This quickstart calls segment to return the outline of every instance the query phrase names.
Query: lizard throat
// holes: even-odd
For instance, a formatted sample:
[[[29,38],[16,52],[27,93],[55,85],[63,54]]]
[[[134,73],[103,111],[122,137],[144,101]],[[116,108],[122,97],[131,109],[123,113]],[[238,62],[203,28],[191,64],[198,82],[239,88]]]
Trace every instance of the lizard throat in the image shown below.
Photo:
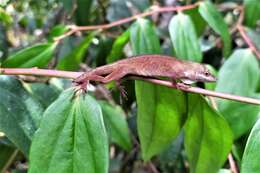
[[[180,79],[184,84],[188,84],[189,85],[195,83],[195,81],[187,79]]]

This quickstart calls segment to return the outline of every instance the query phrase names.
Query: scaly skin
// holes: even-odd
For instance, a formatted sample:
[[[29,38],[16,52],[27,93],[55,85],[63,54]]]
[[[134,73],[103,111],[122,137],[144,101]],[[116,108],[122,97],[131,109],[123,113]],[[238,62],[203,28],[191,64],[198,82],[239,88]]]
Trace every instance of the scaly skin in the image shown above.
[[[82,86],[82,88],[85,88],[89,81],[95,81],[99,82],[106,83],[113,81],[113,80],[118,81],[127,75],[134,76],[139,76],[152,78],[161,77],[167,77],[173,81],[180,80],[184,82],[190,81],[197,82],[197,81],[204,82],[213,82],[217,80],[209,71],[205,66],[205,65],[189,61],[180,60],[173,57],[162,55],[157,55],[153,54],[151,55],[141,55],[117,61],[117,62],[99,67],[85,73],[73,81],[78,85]]]

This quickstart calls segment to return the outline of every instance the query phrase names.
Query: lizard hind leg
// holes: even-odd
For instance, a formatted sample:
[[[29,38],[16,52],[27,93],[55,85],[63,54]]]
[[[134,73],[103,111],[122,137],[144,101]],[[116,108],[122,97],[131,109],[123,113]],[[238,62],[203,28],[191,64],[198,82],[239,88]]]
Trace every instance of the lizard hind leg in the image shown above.
[[[102,81],[104,83],[108,83],[114,80],[116,82],[116,86],[120,92],[120,96],[123,96],[125,98],[127,98],[126,90],[125,92],[123,85],[122,87],[121,83],[121,79],[128,73],[124,72],[124,70],[123,69],[119,69],[117,70],[116,70],[111,73],[105,77]]]
[[[119,90],[120,94],[120,102],[122,102],[121,96],[126,99],[127,99],[127,93],[124,86],[121,85],[121,80],[117,80],[116,82],[115,80],[116,86],[116,88]]]

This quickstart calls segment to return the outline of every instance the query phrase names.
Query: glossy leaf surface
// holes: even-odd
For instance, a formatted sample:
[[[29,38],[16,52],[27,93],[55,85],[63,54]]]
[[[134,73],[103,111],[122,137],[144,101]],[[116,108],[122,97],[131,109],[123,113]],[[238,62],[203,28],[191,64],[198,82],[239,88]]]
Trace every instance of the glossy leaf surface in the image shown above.
[[[111,63],[123,58],[122,55],[123,57],[123,50],[124,46],[128,43],[130,36],[130,31],[128,30],[126,31],[118,37],[117,38],[113,44],[112,50],[111,51],[106,60],[107,60],[107,63]]]
[[[257,21],[259,21],[260,17],[260,4],[258,0],[244,0],[243,3],[244,1],[245,9],[245,22],[247,26],[251,27],[255,27],[257,25]]]
[[[0,120],[1,118],[0,125],[0,131],[4,132],[7,137],[27,156],[28,155],[32,137],[38,126],[43,110],[39,102],[35,99],[25,90],[20,82],[14,78],[5,76],[0,76]]]
[[[243,156],[241,168],[241,173],[256,173],[260,172],[260,167],[259,163],[260,157],[258,151],[260,147],[260,119],[259,119],[254,126],[251,132],[247,142]]]
[[[253,97],[257,98],[256,90],[258,86],[258,81],[260,73],[257,61],[251,50],[247,49],[238,49],[232,54],[222,67],[219,72],[217,84],[216,91],[238,95],[244,96]],[[235,139],[239,137],[252,128],[257,118],[260,108],[259,106],[231,101],[222,99],[218,99],[218,106],[220,111],[228,121],[235,135]]]
[[[138,112],[137,122],[138,128],[138,132],[141,144],[142,154],[144,160],[149,160],[153,156],[165,149],[177,135],[185,119],[186,108],[185,95],[181,92],[169,88],[140,81],[136,81],[135,87],[137,100]],[[151,22],[144,19],[140,19],[132,25],[130,32],[130,36],[131,44],[133,48],[135,54],[139,54],[160,53],[160,47],[159,40],[156,34],[155,29]]]
[[[184,140],[186,153],[189,160],[190,168],[190,173],[209,173],[207,172],[215,173],[219,170],[224,163],[231,148],[232,144],[232,132],[228,124],[223,117],[222,117],[215,111],[210,107],[204,98],[199,95],[195,94],[189,94],[188,99],[188,105],[189,103],[188,112],[188,118],[186,123],[184,127],[185,138]]]
[[[40,44],[30,47],[23,49],[6,59],[3,63],[3,67],[18,67],[22,68],[37,67],[45,67],[48,63],[52,57],[52,55],[56,46],[56,44],[50,43],[46,44]]]
[[[92,41],[92,38],[93,40],[95,34],[93,33],[91,33],[83,39],[81,43],[70,53],[64,57],[60,60],[57,66],[57,69],[62,70],[68,70],[72,71],[78,69],[80,64],[82,61],[84,57],[84,54],[86,50]]]
[[[68,89],[62,93],[58,99],[54,103],[50,105],[44,113],[42,122],[34,137],[30,153],[30,165],[29,172],[32,173],[36,172],[39,173],[75,173],[87,171],[93,173],[108,173],[108,142],[104,124],[103,121],[101,109],[97,102],[89,95],[82,95],[74,98],[74,93],[73,89]]]
[[[202,60],[202,53],[199,46],[199,42],[196,33],[194,25],[190,17],[189,16],[182,13],[178,13],[180,14],[174,16],[171,20],[169,26],[169,30],[175,53],[178,58],[188,60],[199,62]]]

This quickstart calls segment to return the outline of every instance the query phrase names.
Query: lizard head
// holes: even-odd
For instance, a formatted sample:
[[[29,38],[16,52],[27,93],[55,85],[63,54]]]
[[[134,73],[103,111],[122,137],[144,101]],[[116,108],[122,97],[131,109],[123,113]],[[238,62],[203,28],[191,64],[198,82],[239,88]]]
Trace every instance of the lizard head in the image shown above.
[[[194,63],[193,62],[191,66],[190,64],[184,72],[183,77],[182,79],[181,77],[181,81],[186,84],[190,84],[196,82],[215,82],[217,80],[215,76],[211,74],[209,70],[207,68],[205,64]]]

